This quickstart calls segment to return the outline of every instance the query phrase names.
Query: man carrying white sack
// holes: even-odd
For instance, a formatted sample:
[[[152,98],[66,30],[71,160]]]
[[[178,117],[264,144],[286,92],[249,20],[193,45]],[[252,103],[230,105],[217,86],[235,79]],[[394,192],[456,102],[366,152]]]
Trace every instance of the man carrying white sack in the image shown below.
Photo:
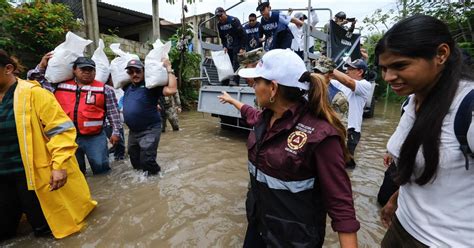
[[[139,60],[131,60],[127,65],[126,70],[130,77],[131,84],[124,87],[123,112],[124,120],[129,128],[128,151],[133,168],[137,170],[143,170],[149,175],[156,175],[161,169],[156,160],[158,147],[160,139],[162,122],[160,113],[157,109],[158,101],[161,96],[169,96],[174,95],[177,91],[177,81],[169,59],[163,59],[162,62],[167,71],[169,76],[169,80],[167,85],[149,89],[145,87],[144,73],[144,64]]]
[[[107,137],[103,129],[105,118],[111,123],[113,130],[110,142],[113,146],[120,141],[120,130],[122,126],[117,106],[117,102],[113,88],[101,82],[94,80],[95,76],[95,63],[92,59],[84,57],[79,57],[73,64],[74,79],[58,84],[55,93],[56,98],[65,112],[74,123],[77,131],[77,137],[76,142],[79,146],[76,152],[76,156],[81,170],[85,175],[86,170],[85,159],[86,155],[94,175],[104,173],[110,170],[108,156]]]

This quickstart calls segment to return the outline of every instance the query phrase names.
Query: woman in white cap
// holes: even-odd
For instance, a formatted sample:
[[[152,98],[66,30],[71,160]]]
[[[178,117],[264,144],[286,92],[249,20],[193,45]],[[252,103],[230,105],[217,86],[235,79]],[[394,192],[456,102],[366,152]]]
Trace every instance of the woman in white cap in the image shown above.
[[[241,103],[231,97],[225,91],[219,98],[221,102],[231,104],[241,111],[242,117],[250,124],[254,126],[254,130],[250,133],[247,144],[248,152],[248,167],[252,184],[247,196],[246,205],[248,224],[244,247],[323,247],[327,213],[331,217],[333,230],[339,233],[341,247],[357,247],[356,231],[361,227],[355,216],[350,180],[345,170],[345,163],[350,157],[345,144],[346,130],[327,101],[327,88],[321,75],[307,72],[303,61],[291,50],[276,49],[266,53],[255,68],[241,69],[239,75],[245,78],[255,78],[254,86],[258,105],[263,107],[262,111]],[[308,93],[308,100],[303,96]]]

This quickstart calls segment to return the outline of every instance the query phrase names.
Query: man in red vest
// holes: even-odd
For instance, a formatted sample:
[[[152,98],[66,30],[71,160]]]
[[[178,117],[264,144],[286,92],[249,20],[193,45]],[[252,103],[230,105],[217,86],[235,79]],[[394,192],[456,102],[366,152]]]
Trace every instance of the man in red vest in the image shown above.
[[[76,152],[76,156],[81,170],[85,175],[86,170],[85,163],[85,157],[86,155],[94,175],[104,173],[110,170],[108,156],[107,138],[103,128],[106,117],[114,129],[109,141],[114,145],[120,140],[120,130],[122,126],[117,105],[115,94],[113,88],[101,82],[94,80],[95,76],[95,62],[89,58],[83,57],[79,57],[73,64],[74,79],[59,84],[56,89],[55,94],[56,98],[65,112],[73,122],[77,131],[77,135],[76,142],[79,146]]]

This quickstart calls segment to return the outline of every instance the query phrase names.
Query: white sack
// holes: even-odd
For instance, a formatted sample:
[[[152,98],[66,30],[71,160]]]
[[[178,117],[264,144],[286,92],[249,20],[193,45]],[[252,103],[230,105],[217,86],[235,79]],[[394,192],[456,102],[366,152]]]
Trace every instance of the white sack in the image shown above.
[[[165,58],[169,59],[168,54],[171,48],[171,42],[169,41],[163,44],[160,39],[157,39],[153,46],[154,47],[148,54],[145,58],[145,79],[146,87],[150,89],[159,86],[164,86],[168,84],[168,73],[166,69],[163,65],[162,59]]]
[[[130,82],[130,78],[126,71],[126,67],[128,62],[132,60],[139,60],[138,56],[134,54],[127,53],[123,51],[119,48],[121,44],[117,43],[114,43],[110,45],[111,50],[118,56],[111,61],[110,66],[110,71],[112,78],[113,84],[115,89],[121,88],[125,86]]]
[[[96,73],[95,80],[105,83],[107,82],[109,77],[110,71],[110,64],[108,59],[104,51],[104,43],[102,39],[99,39],[99,44],[93,55],[91,59],[95,62],[96,66]]]
[[[73,63],[78,57],[82,57],[85,47],[93,41],[84,39],[71,32],[67,32],[65,41],[54,49],[52,58],[49,60],[48,65],[45,72],[45,77],[49,82],[54,83],[59,83],[73,78]]]
[[[211,51],[211,55],[215,65],[217,69],[218,77],[219,81],[221,82],[234,76],[234,71],[228,54],[222,50],[220,51]]]

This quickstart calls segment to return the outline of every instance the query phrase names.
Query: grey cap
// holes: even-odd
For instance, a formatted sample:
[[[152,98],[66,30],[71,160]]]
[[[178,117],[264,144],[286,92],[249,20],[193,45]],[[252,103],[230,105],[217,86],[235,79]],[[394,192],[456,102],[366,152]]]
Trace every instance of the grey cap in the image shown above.
[[[308,19],[306,15],[304,13],[300,12],[294,14],[294,18],[299,19],[304,18],[302,19],[306,20]]]
[[[217,7],[215,10],[215,14],[216,16],[220,16],[225,13],[225,10],[221,7]]]
[[[79,68],[81,68],[90,67],[95,69],[96,64],[95,63],[92,59],[85,57],[79,57],[73,62],[73,66]]]
[[[144,67],[143,63],[139,60],[133,59],[135,60],[130,60],[127,64],[126,68],[124,69],[134,68],[141,69],[145,68]]]

